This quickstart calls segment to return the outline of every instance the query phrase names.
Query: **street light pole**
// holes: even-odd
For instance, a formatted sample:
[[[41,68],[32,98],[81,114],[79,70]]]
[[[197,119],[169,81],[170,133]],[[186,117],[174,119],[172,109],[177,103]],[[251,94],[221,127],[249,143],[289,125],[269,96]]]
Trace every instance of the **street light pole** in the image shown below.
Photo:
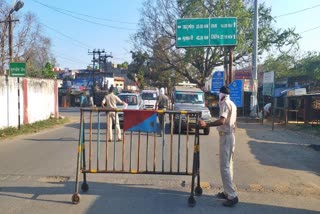
[[[12,16],[13,12],[20,10],[23,6],[24,4],[23,2],[19,0],[10,11],[8,16],[9,32],[9,58],[11,63],[13,60],[13,35],[12,22],[16,20],[12,20]]]
[[[258,0],[254,0],[254,40],[253,55],[252,68],[253,80],[258,81],[257,74],[258,64],[257,66],[258,47],[258,23],[259,19],[258,10]],[[258,88],[256,88],[254,83],[253,82],[254,89],[252,94],[250,98],[250,103],[251,111],[250,116],[253,117],[257,117],[258,105],[257,96],[258,92]]]
[[[9,27],[9,56],[10,62],[13,62],[13,40],[12,25],[12,14],[10,13],[8,17]]]
[[[12,61],[13,63],[13,35],[12,22],[16,20],[14,20],[12,19],[12,15],[14,11],[17,11],[22,8],[24,4],[23,2],[19,0],[10,11],[7,20],[8,18],[9,26],[9,61],[9,65]],[[20,79],[18,76],[17,80],[18,86],[18,128],[20,131]]]

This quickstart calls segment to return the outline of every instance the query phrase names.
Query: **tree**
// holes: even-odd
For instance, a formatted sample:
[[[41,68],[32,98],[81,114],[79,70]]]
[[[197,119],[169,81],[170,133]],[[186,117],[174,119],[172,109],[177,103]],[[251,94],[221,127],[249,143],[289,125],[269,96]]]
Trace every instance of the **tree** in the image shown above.
[[[44,69],[43,70],[43,77],[46,78],[56,78],[56,74],[53,70],[53,66],[48,62],[47,62]]]
[[[169,40],[163,37],[158,39],[153,48],[153,57],[149,59],[149,64],[148,62],[149,70],[148,75],[149,81],[149,85],[154,86],[159,88],[164,87],[168,89],[170,92],[174,85],[175,85],[179,82],[180,82],[185,79],[177,72],[172,68],[162,61],[158,60],[159,59],[163,58],[165,56],[164,51],[160,51],[166,49],[164,48],[167,44],[168,46]]]
[[[320,81],[320,53],[314,52],[307,52],[305,55],[299,58],[295,55],[295,56],[287,54],[280,55],[276,57],[274,56],[269,56],[265,61],[263,65],[263,70],[275,71],[276,78],[287,77],[305,77],[310,80],[315,81]]]
[[[288,77],[288,76],[292,75],[292,68],[294,67],[296,59],[295,58],[293,55],[285,54],[284,54],[277,56],[271,55],[265,60],[262,66],[264,71],[274,71],[275,73],[275,77],[276,79],[284,77]]]
[[[314,52],[307,52],[305,56],[299,60],[297,62],[292,70],[294,71],[292,73],[296,76],[307,76],[312,80],[320,82],[320,53]]]
[[[37,77],[42,77],[42,72],[47,62],[49,62],[52,64],[57,64],[55,59],[50,52],[51,46],[51,42],[49,38],[45,37],[42,33],[41,27],[37,20],[35,15],[29,12],[23,15],[19,10],[19,13],[14,13],[14,19],[19,19],[19,22],[13,22],[13,31],[14,35],[13,39],[14,43],[13,50],[13,60],[17,62],[26,62],[27,70],[26,76]],[[9,67],[8,54],[9,50],[8,45],[8,32],[7,23],[1,25],[1,30],[0,41],[1,47],[0,54],[0,74],[5,72],[3,71]],[[11,6],[7,4],[4,0],[0,0],[0,16],[2,20],[6,20],[6,17],[9,13]]]
[[[164,70],[173,70],[183,76],[192,83],[196,83],[200,87],[204,86],[206,78],[210,76],[214,68],[224,65],[224,56],[227,49],[222,47],[184,48],[175,48],[176,18],[237,17],[238,22],[237,25],[237,45],[234,50],[234,63],[241,64],[249,62],[252,53],[253,45],[253,11],[252,4],[249,4],[250,1],[240,0],[181,0],[174,1],[170,0],[146,0],[143,6],[138,31],[133,37],[134,46],[136,51],[146,52],[149,57],[154,61],[161,63]],[[259,54],[274,48],[283,51],[287,50],[295,46],[300,36],[294,32],[294,29],[275,29],[272,27],[273,17],[270,15],[271,9],[266,7],[263,3],[259,5]]]
[[[117,65],[118,68],[128,69],[129,62],[128,64],[128,62],[124,62],[122,63]]]
[[[144,53],[139,51],[137,52],[131,52],[133,61],[130,65],[128,76],[128,78],[136,82],[137,85],[139,89],[143,89],[146,85],[144,77],[145,75],[148,71],[148,57],[147,53]]]

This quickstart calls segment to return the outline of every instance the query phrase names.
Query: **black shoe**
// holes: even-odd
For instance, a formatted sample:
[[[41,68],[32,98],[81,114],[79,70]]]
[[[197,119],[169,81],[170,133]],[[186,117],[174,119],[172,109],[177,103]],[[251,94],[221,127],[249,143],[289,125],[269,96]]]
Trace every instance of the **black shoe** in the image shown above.
[[[236,197],[230,200],[231,199],[228,199],[223,203],[223,206],[230,207],[231,207],[238,203],[239,201],[238,197]]]
[[[224,199],[228,199],[226,194],[223,192],[219,192],[219,194],[218,192],[216,196],[219,198]]]

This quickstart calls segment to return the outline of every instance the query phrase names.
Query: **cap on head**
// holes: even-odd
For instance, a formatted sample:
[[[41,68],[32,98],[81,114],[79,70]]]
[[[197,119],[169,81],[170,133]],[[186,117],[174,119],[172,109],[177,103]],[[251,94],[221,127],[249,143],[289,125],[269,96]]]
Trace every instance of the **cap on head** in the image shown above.
[[[230,90],[228,86],[222,86],[220,89],[220,93],[226,94],[230,94]]]

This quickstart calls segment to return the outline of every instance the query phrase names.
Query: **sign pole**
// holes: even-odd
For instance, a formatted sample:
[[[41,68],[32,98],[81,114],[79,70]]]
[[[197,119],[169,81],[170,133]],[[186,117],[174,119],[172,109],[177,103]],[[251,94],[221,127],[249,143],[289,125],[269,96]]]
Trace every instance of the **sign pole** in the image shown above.
[[[10,76],[13,77],[17,77],[18,87],[18,128],[20,131],[20,77],[25,77],[26,75],[26,63],[16,62],[11,62],[10,65]]]
[[[20,78],[19,77],[17,78],[18,84],[18,128],[20,131]]]
[[[228,48],[224,47],[224,71],[226,75],[225,76],[225,83],[223,84],[228,85],[231,83],[229,82],[228,81],[228,65],[227,61],[228,63],[227,59],[228,61],[227,49]]]
[[[232,81],[232,77],[233,63],[233,51],[234,47],[232,46],[230,46],[229,49],[229,72],[228,77],[229,81],[228,79],[228,83],[229,85]]]
[[[9,76],[7,73],[6,77],[7,95],[7,127],[11,126],[10,125],[10,119],[9,114],[10,116],[9,112],[10,114],[9,110],[10,106],[9,102],[10,104],[9,100],[10,102],[9,95]]]

